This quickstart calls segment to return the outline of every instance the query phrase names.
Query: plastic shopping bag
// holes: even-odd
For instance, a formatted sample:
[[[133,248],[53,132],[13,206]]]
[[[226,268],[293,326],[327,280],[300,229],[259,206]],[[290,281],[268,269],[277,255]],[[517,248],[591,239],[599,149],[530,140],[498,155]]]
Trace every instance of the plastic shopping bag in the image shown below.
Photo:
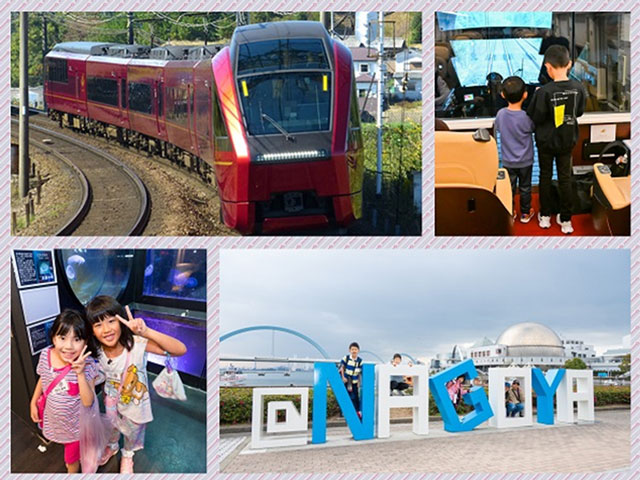
[[[183,384],[176,369],[171,364],[170,357],[167,357],[164,368],[153,382],[152,384],[157,393],[164,398],[177,399],[177,400],[186,401],[186,396]]]
[[[104,414],[100,414],[97,397],[94,401],[91,407],[80,406],[80,460],[83,473],[96,473],[99,462],[108,443],[111,430],[111,424]]]

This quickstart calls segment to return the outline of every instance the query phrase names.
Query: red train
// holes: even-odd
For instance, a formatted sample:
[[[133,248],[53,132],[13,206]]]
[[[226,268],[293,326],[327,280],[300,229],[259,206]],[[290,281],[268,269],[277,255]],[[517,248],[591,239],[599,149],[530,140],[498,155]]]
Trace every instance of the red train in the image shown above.
[[[361,216],[364,155],[351,54],[345,46],[331,38],[319,22],[274,22],[236,28],[229,46],[148,48],[136,45],[121,45],[80,42],[58,44],[45,58],[45,97],[51,116],[63,124],[95,134],[114,135],[120,140],[184,163],[206,177],[214,177],[218,187],[224,224],[244,233],[264,233],[333,224],[344,227]]]

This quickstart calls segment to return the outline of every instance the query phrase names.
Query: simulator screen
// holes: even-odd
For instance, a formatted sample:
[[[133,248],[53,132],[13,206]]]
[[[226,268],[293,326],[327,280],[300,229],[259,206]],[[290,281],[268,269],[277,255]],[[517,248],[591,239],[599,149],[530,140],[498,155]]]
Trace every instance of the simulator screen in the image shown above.
[[[527,84],[537,83],[544,56],[538,53],[542,42],[542,38],[513,38],[509,39],[455,40],[450,42],[454,55],[452,62],[461,86],[466,87],[487,85],[487,75],[492,72],[498,73],[504,78],[514,75],[521,77]]]
[[[494,27],[514,27],[537,28],[549,29],[552,25],[552,12],[459,12],[453,13],[437,12],[438,25],[441,31],[472,29]]]
[[[434,93],[436,98],[435,115],[441,118],[483,118],[495,116],[498,110],[508,105],[501,95],[502,83],[508,76],[518,76],[524,80],[528,96],[522,107],[526,109],[537,88],[551,81],[544,66],[544,55],[549,47],[558,45],[568,49],[573,66],[569,76],[583,85],[587,94],[586,112],[630,112],[630,76],[629,72],[631,16],[629,12],[464,12],[446,11],[436,13],[434,34],[436,77]]]
[[[143,286],[143,295],[155,297],[201,301],[206,301],[206,250],[149,250],[147,254]]]

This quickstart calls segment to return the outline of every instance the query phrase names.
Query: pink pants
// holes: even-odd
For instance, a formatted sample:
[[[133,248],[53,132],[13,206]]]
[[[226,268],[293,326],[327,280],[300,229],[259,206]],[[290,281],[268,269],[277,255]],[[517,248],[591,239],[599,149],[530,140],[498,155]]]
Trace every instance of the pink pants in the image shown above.
[[[64,458],[65,464],[70,465],[80,460],[80,449],[79,440],[74,442],[64,444]]]

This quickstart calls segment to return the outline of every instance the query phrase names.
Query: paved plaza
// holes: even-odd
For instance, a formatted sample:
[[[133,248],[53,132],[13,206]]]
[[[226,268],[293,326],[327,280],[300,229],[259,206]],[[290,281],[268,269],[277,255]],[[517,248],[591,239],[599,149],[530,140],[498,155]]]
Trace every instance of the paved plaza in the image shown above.
[[[501,429],[490,428],[485,424],[471,432],[452,434],[444,431],[442,422],[431,420],[429,436],[419,437],[412,434],[410,424],[391,425],[391,438],[357,442],[352,440],[346,427],[328,428],[326,444],[268,450],[251,450],[249,446],[250,434],[232,435],[222,434],[220,444],[221,471],[226,473],[245,472],[504,472],[596,472],[628,469],[630,465],[630,411],[626,409],[596,411],[596,422],[575,425],[559,424],[548,426],[535,423],[532,427]]]

